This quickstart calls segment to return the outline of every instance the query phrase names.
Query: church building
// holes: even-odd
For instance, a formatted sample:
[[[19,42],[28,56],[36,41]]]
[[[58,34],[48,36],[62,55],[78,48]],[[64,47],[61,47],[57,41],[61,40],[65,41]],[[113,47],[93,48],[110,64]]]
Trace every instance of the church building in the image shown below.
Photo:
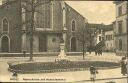
[[[67,52],[80,52],[82,49],[82,45],[81,47],[77,31],[81,28],[85,28],[85,24],[87,19],[85,18],[79,13],[74,9],[67,4],[67,3],[63,1],[45,0],[34,0],[36,1],[34,2],[38,4],[33,6],[35,7],[34,18],[33,38],[33,51],[36,52],[59,52],[60,50],[60,39],[63,33],[65,33],[64,44],[65,42],[65,47]],[[28,9],[31,9],[31,0],[3,0],[2,3],[2,5],[0,5],[0,52],[13,53],[18,53],[24,51],[30,52],[30,35],[29,37],[30,31],[31,15],[31,11]]]

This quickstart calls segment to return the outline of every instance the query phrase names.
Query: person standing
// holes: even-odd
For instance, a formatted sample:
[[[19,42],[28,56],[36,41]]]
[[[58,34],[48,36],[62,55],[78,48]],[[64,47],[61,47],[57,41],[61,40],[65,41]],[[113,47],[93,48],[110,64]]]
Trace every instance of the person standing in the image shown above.
[[[12,75],[13,79],[18,80],[18,75],[16,71],[14,71]]]
[[[94,47],[95,55],[97,55],[97,46]]]
[[[126,75],[127,71],[126,64],[126,58],[124,57],[122,57],[121,64],[121,73],[122,75]]]
[[[90,77],[91,81],[95,81],[96,75],[98,72],[94,66],[91,66],[90,69],[90,74],[91,76]]]
[[[95,50],[95,55],[97,55],[97,50]]]

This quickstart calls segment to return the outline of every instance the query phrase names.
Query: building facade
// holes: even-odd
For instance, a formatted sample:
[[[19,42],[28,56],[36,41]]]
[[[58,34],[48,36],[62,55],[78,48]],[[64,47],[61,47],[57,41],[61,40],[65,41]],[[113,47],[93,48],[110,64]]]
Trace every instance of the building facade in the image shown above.
[[[116,20],[115,24],[116,26],[114,32],[115,30],[115,39],[116,45],[115,43],[116,49],[116,54],[119,55],[124,55],[124,57],[127,53],[127,46],[128,48],[127,43],[127,37],[128,29],[127,31],[128,25],[128,2],[126,1],[115,1],[114,3],[116,7]]]
[[[115,49],[115,43],[114,30],[115,24],[113,23],[109,25],[99,24],[95,24],[87,23],[86,26],[87,24],[87,28],[90,32],[89,31],[90,35],[88,36],[92,36],[90,38],[92,37],[91,42],[91,46],[95,47],[97,45],[101,42],[103,43],[102,46],[103,49],[101,50],[106,51],[114,51]]]
[[[105,29],[105,25],[103,24],[95,24],[89,23],[88,22],[87,27],[89,30],[93,38],[92,46],[94,46],[98,44],[99,42],[103,40],[103,35],[104,37],[103,32],[104,27]]]
[[[59,52],[60,50],[60,39],[62,36],[63,30],[65,33],[65,38],[64,36],[66,51],[71,52],[77,52],[81,51],[80,43],[78,39],[77,30],[80,28],[85,28],[85,18],[75,10],[66,3],[64,1],[60,1],[42,0],[37,0],[40,4],[41,2],[46,3],[37,7],[36,10],[34,17],[34,26],[33,45],[33,51],[36,52]],[[29,22],[31,19],[30,15],[31,15],[25,7],[27,7],[29,10],[29,2],[28,2],[25,0],[6,0],[2,1],[4,2],[0,7],[0,31],[0,52],[20,52],[25,51],[29,52],[30,48],[30,43],[29,36],[30,22]]]
[[[114,38],[114,32],[113,28],[114,30],[113,24],[109,24],[111,25],[107,25],[103,32],[104,34],[104,40],[105,46],[104,50],[108,52],[114,52],[115,48],[115,44],[113,43],[115,43]]]

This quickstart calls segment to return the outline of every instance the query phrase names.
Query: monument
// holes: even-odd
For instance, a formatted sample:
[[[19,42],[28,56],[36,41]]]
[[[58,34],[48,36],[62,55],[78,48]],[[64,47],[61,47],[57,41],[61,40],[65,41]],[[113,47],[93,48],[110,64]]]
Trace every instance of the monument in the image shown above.
[[[65,61],[68,61],[68,58],[66,57],[65,48],[65,44],[63,38],[61,36],[60,43],[60,53],[56,59],[56,61],[63,61],[61,60]]]
[[[63,17],[62,15],[63,19],[63,24],[62,35],[60,39],[60,53],[56,59],[56,61],[68,61],[67,57],[66,56],[65,49],[66,35],[66,30],[67,32],[66,25],[66,16],[65,3],[63,0],[61,3],[62,10],[63,14],[62,12]]]

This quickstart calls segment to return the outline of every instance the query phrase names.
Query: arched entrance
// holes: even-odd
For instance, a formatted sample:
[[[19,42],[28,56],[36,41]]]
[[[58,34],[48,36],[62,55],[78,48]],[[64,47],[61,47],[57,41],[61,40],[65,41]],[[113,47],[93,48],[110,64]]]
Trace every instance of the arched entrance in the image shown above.
[[[1,52],[9,52],[9,38],[7,36],[3,36],[1,39]]]
[[[77,38],[73,37],[71,39],[71,50],[72,52],[76,52],[76,47],[77,49],[76,43],[76,39]]]

